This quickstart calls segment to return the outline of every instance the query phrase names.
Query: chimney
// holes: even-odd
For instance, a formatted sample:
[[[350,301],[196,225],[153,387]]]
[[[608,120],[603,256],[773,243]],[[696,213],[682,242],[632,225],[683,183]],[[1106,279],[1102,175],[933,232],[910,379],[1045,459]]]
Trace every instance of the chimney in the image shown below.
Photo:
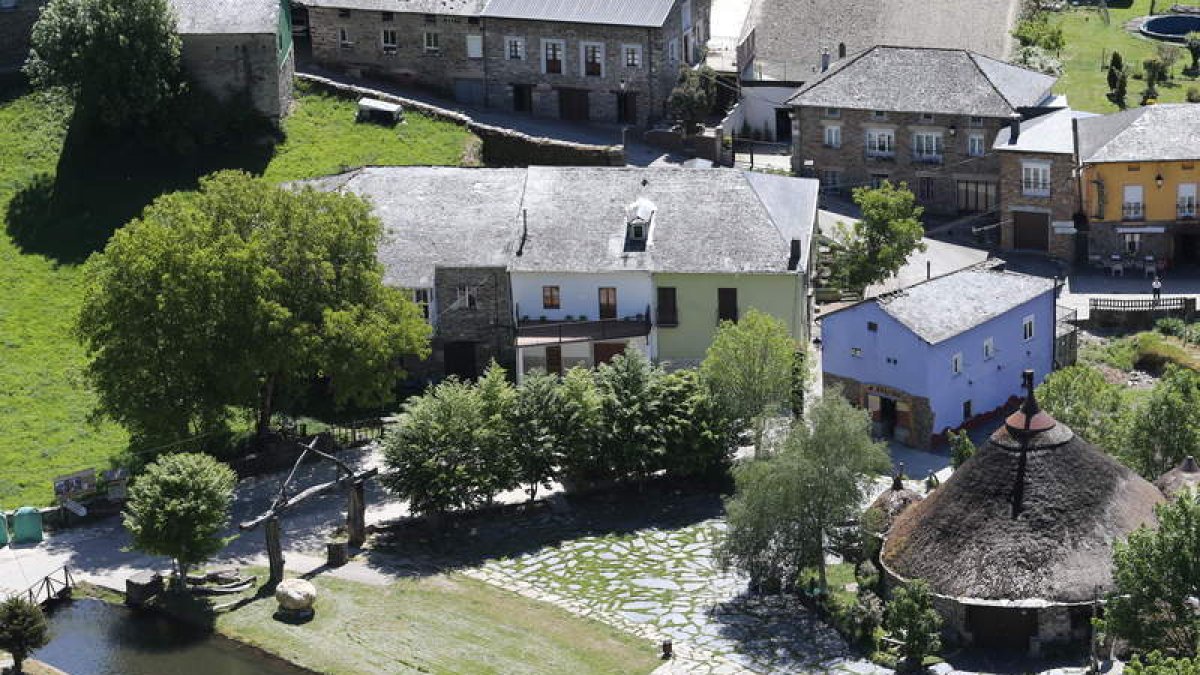
[[[1015,113],[1010,116],[1010,121],[1009,125],[1010,129],[1010,136],[1009,145],[1016,145],[1020,136],[1020,128],[1022,119],[1021,115]]]
[[[801,257],[801,240],[797,239],[792,239],[790,243],[791,245],[788,266],[788,271],[794,271],[798,269],[798,264]]]
[[[831,56],[828,48],[822,49],[821,60],[821,72],[825,72],[829,69],[831,60]]]

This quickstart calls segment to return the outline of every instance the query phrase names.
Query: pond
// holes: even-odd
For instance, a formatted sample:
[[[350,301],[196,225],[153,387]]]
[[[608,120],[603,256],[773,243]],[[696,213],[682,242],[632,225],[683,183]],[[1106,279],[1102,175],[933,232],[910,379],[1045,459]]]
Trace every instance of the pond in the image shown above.
[[[1183,42],[1187,33],[1200,31],[1200,16],[1184,15],[1166,15],[1153,17],[1144,22],[1141,27],[1141,32],[1148,36],[1159,39],[1179,42]]]
[[[35,652],[35,658],[74,675],[267,675],[297,675],[306,672],[278,660],[267,657],[222,636],[198,635],[194,629],[151,613],[136,612],[95,599],[78,599],[57,606],[50,614],[51,642]]]

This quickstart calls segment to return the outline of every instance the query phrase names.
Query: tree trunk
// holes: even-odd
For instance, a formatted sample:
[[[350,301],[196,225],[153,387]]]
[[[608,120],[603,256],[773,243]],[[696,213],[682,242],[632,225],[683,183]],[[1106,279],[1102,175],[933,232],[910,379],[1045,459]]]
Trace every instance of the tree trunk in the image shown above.
[[[256,435],[260,438],[266,437],[270,430],[270,423],[273,412],[273,399],[276,385],[277,375],[272,374],[266,376],[260,392],[260,399],[257,423],[256,428]]]

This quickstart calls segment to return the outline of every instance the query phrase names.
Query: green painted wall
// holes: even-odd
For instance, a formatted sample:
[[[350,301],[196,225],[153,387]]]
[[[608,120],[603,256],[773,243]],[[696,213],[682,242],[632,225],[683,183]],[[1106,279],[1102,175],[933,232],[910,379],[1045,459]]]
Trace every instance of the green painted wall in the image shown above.
[[[785,323],[799,341],[808,341],[807,303],[803,277],[795,274],[722,275],[716,274],[655,274],[653,278],[655,287],[675,287],[679,325],[675,327],[658,327],[658,359],[666,361],[698,361],[702,359],[716,331],[718,311],[718,288],[737,288],[739,315],[743,315],[752,308],[771,314]]]

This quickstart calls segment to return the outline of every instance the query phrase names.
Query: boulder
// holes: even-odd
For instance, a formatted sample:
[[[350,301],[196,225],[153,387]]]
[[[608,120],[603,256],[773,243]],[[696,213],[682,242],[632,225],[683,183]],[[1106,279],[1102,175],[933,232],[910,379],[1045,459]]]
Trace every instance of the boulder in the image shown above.
[[[317,590],[311,582],[301,579],[286,579],[278,584],[275,591],[275,597],[281,609],[286,611],[295,612],[311,611],[317,597]]]

